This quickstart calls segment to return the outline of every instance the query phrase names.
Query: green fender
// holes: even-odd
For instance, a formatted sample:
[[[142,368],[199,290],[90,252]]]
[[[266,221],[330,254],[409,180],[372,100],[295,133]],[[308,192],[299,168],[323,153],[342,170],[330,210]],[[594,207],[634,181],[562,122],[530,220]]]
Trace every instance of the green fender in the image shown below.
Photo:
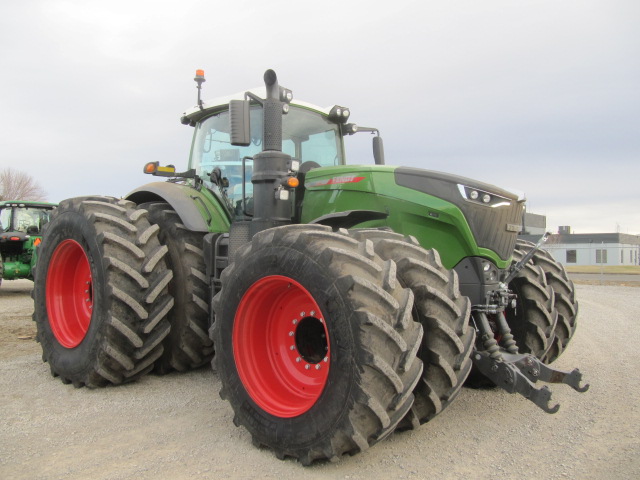
[[[214,195],[207,191],[197,189],[189,185],[166,182],[154,182],[142,186],[129,193],[125,198],[138,204],[154,201],[166,201],[177,212],[186,228],[192,231],[205,233],[209,232],[224,233],[229,231],[231,220],[229,214]]]

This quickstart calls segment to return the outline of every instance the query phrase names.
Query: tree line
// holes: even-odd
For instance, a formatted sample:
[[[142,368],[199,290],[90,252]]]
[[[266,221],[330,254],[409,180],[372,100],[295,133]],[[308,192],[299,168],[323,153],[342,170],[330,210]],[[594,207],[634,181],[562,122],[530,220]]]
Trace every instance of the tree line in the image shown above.
[[[6,168],[0,171],[0,201],[14,200],[46,201],[47,194],[43,187],[31,176],[27,173],[10,168]]]

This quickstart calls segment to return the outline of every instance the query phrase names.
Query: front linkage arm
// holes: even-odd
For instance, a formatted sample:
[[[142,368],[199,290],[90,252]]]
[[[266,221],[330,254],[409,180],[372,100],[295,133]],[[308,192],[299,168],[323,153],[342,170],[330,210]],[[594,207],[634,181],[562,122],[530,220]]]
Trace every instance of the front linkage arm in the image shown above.
[[[560,404],[550,405],[551,397],[551,391],[546,385],[540,388],[535,387],[536,381],[542,381],[550,383],[563,383],[568,385],[578,392],[586,392],[589,388],[588,384],[581,386],[582,375],[578,369],[568,372],[555,369],[546,365],[535,357],[529,354],[512,354],[502,352],[502,359],[495,359],[486,351],[475,351],[472,355],[473,361],[479,371],[491,380],[498,386],[510,393],[518,393],[531,401],[548,413],[555,413],[559,410]]]
[[[502,282],[502,284],[507,285],[510,283],[525,266],[534,255],[541,247],[547,240],[551,232],[545,232],[535,245],[519,262],[512,266],[506,278]]]

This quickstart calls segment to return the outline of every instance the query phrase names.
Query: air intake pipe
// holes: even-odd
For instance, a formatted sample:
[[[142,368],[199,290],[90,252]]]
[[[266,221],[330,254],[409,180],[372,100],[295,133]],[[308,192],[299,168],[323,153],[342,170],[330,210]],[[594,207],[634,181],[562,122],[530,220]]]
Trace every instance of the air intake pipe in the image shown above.
[[[254,203],[254,214],[250,227],[250,236],[262,230],[292,223],[292,207],[289,189],[284,184],[291,175],[292,157],[282,152],[282,119],[284,109],[288,107],[282,98],[283,94],[290,96],[290,92],[280,88],[278,82],[276,74],[273,70],[267,70],[264,75],[264,79],[267,93],[266,98],[262,101],[263,109],[263,151],[254,156],[253,171],[251,181],[253,185]]]

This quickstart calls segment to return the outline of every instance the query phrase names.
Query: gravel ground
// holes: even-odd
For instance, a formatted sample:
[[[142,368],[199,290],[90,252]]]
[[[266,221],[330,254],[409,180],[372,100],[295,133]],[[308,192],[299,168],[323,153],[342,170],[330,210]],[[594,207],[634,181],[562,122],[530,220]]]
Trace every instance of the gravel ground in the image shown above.
[[[555,364],[568,370],[578,365],[592,388],[582,395],[563,385],[552,386],[553,398],[562,404],[559,413],[549,416],[521,397],[498,390],[465,390],[443,414],[414,432],[397,433],[363,453],[332,463],[322,463],[306,468],[292,460],[278,461],[270,450],[253,448],[247,431],[233,426],[231,408],[217,396],[220,386],[217,376],[208,369],[159,377],[151,375],[134,384],[97,390],[76,389],[50,376],[48,366],[42,362],[32,322],[31,281],[3,282],[0,294],[0,479],[142,479],[245,478],[257,476],[276,479],[304,478],[377,479],[423,478],[452,479],[525,479],[529,478],[616,479],[640,478],[640,393],[638,345],[640,341],[640,298],[637,287],[579,285],[580,325],[570,347]]]

